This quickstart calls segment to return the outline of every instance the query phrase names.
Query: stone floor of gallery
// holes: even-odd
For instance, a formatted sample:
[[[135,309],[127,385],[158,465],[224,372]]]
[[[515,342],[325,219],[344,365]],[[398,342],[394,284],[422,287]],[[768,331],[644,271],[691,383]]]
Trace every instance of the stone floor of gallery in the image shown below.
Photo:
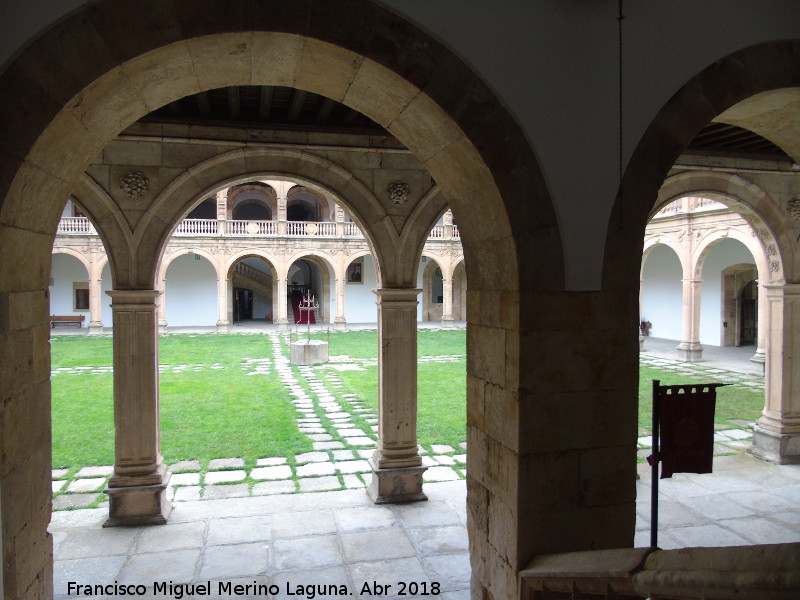
[[[102,529],[108,507],[79,508],[98,500],[112,467],[86,467],[67,477],[66,472],[53,471],[54,511],[50,529],[54,537],[54,581],[56,598],[95,595],[69,585],[139,584],[149,586],[145,597],[179,598],[182,588],[168,588],[169,584],[210,583],[210,590],[195,590],[195,594],[216,597],[312,596],[329,597],[342,593],[341,585],[356,596],[417,597],[439,590],[443,599],[469,598],[469,564],[465,501],[466,447],[434,446],[424,459],[429,468],[425,488],[429,501],[403,505],[373,505],[363,488],[369,477],[366,459],[374,446],[374,431],[365,431],[343,447],[326,446],[321,438],[313,451],[296,457],[291,467],[283,457],[265,457],[249,470],[237,458],[217,459],[202,472],[191,460],[171,466],[170,496],[174,504],[168,525]],[[741,438],[742,430],[717,431],[717,455],[712,475],[679,474],[660,482],[659,547],[666,548],[800,542],[800,465],[776,465],[756,460],[745,452],[750,440]],[[757,375],[737,371],[736,355],[689,366],[671,360],[656,340],[648,340],[642,359],[666,368],[701,370],[759,385]],[[636,546],[649,546],[650,476],[647,464],[639,464]],[[312,393],[335,398],[336,390],[314,389],[313,373],[307,373]],[[649,438],[639,438],[640,453],[648,453]],[[325,592],[305,586],[338,586]],[[298,425],[312,429],[316,424],[302,421]],[[374,582],[391,589],[375,589]],[[154,581],[162,587],[154,594]]]

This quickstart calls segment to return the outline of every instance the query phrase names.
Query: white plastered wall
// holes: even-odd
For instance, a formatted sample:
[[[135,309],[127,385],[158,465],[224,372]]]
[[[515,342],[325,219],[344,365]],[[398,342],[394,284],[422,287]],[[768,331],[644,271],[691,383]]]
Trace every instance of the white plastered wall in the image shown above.
[[[74,283],[88,284],[88,273],[86,268],[77,257],[62,253],[52,255],[52,267],[51,276],[55,285],[50,287],[50,315],[85,315],[85,320],[82,326],[87,327],[89,319],[89,310],[74,310]]]
[[[642,318],[652,323],[651,336],[680,341],[682,333],[682,270],[680,262],[673,249],[665,245],[657,245],[649,254],[644,264],[642,294]]]
[[[755,263],[755,259],[747,248],[741,242],[731,239],[726,239],[720,241],[711,248],[703,263],[702,274],[702,287],[700,321],[700,344],[720,346],[723,335],[722,324],[722,314],[723,292],[722,271],[729,266],[742,263]]]
[[[202,255],[186,254],[173,259],[166,272],[166,288],[165,297],[167,322],[169,326],[214,326],[217,321],[217,308],[216,304],[217,286],[216,274],[213,266]]]

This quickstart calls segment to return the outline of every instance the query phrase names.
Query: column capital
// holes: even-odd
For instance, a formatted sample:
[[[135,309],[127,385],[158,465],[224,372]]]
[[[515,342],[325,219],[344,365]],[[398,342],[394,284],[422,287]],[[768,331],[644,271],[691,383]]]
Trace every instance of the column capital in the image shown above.
[[[401,303],[408,302],[413,303],[415,307],[418,302],[417,296],[422,292],[422,289],[412,288],[377,288],[372,290],[377,297],[377,302],[382,303]]]
[[[151,305],[155,305],[155,301],[163,292],[158,290],[146,289],[136,289],[129,290],[126,289],[122,290],[109,290],[105,293],[112,298],[112,307],[119,307],[125,305],[140,305],[144,306]]]
[[[800,295],[800,283],[764,283],[759,285],[759,287],[772,294],[776,294],[782,292],[786,295]]]

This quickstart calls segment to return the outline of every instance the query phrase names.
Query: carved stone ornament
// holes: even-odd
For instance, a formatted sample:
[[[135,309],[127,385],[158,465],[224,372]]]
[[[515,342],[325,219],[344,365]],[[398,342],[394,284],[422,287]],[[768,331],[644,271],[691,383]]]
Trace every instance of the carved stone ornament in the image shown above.
[[[401,205],[407,203],[410,197],[410,189],[408,184],[400,181],[390,182],[387,191],[389,200],[394,204]]]
[[[314,223],[307,223],[305,227],[305,229],[306,235],[313,236],[315,236],[318,232],[318,226]]]
[[[257,234],[259,232],[259,228],[258,224],[253,221],[249,221],[247,225],[246,226],[246,230],[248,234],[253,235]]]
[[[131,198],[140,198],[149,190],[149,180],[141,171],[131,171],[121,178],[120,183],[120,189],[124,192]]]
[[[788,201],[786,207],[790,218],[796,221],[800,221],[800,198],[795,198]]]

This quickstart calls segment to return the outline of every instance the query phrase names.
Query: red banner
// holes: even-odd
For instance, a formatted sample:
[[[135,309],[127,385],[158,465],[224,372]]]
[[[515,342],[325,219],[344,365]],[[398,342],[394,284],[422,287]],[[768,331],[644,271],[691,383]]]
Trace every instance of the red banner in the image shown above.
[[[661,478],[669,478],[676,472],[707,473],[712,471],[714,437],[714,420],[716,393],[716,388],[724,384],[659,386],[660,451],[659,456],[661,463]]]

